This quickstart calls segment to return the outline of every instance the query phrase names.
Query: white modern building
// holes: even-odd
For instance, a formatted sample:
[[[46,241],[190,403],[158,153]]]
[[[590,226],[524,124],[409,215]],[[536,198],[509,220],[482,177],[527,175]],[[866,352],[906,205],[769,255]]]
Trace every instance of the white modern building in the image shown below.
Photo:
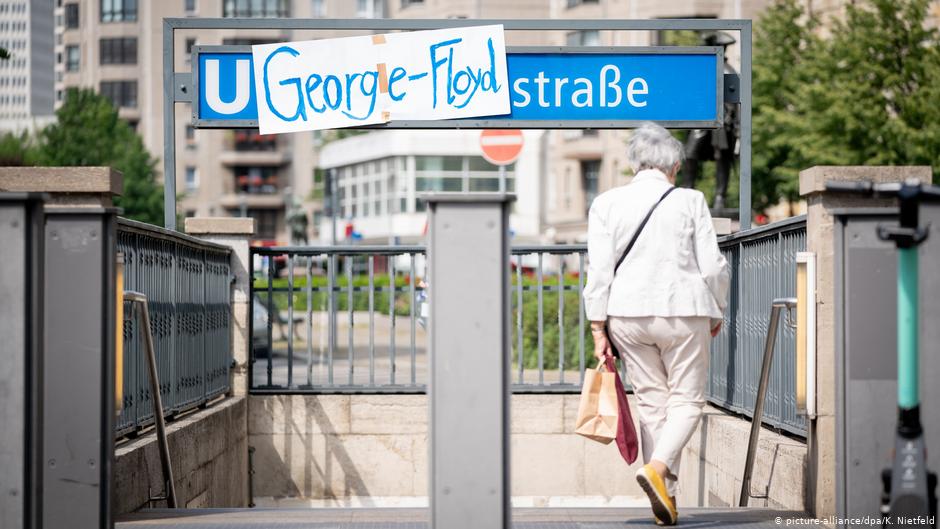
[[[336,204],[336,241],[343,242],[355,235],[357,243],[385,244],[391,242],[402,244],[422,243],[426,233],[427,203],[420,198],[422,193],[438,191],[474,193],[500,191],[500,170],[481,156],[480,131],[426,130],[391,130],[365,133],[326,143],[320,149],[318,178],[322,178],[326,205]],[[515,242],[537,242],[544,223],[542,175],[545,169],[544,148],[545,131],[523,131],[524,145],[517,162],[505,168],[505,190],[517,192],[518,199],[512,206],[510,225]],[[324,215],[316,219],[320,243],[330,244],[334,231],[332,216]],[[330,178],[336,199],[331,196]]]
[[[14,131],[33,130],[46,124],[52,119],[54,98],[54,23],[53,12],[54,0],[0,0],[0,46],[10,54],[9,59],[0,59],[0,131]]]

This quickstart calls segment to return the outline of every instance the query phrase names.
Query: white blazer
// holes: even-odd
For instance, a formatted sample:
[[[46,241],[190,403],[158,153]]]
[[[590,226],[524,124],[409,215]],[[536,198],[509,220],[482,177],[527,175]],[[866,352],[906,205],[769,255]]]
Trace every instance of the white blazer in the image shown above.
[[[680,188],[668,195],[655,211],[627,257],[614,276],[614,266],[640,223],[651,207],[671,185],[665,174],[657,170],[644,170],[637,173],[630,184],[612,189],[596,197],[590,208],[588,227],[588,264],[587,279],[583,294],[587,318],[592,321],[603,321],[609,316],[634,317],[658,316],[663,317],[699,316],[721,318],[727,303],[730,276],[726,259],[719,251],[710,213],[703,194],[696,190]]]

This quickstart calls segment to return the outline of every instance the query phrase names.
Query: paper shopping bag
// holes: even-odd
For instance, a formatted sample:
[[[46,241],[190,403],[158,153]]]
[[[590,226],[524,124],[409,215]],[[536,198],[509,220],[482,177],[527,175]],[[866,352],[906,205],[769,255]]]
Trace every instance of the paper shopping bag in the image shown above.
[[[616,374],[605,370],[605,364],[600,363],[596,369],[586,369],[581,395],[576,425],[576,433],[607,445],[618,436],[618,400],[616,392]]]

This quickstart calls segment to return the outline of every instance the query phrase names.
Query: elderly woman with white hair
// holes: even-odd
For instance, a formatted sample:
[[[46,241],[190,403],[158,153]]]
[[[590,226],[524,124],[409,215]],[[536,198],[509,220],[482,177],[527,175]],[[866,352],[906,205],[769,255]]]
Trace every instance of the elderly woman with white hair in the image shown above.
[[[623,360],[636,397],[644,466],[637,471],[636,479],[649,497],[657,523],[673,526],[678,520],[675,501],[681,451],[699,422],[705,401],[704,392],[708,367],[710,338],[718,334],[727,300],[729,274],[726,260],[719,251],[710,213],[701,191],[673,188],[682,159],[683,147],[667,130],[657,125],[646,124],[634,131],[626,153],[635,174],[631,183],[600,194],[590,206],[588,229],[589,269],[583,297],[594,341],[594,354],[599,360],[618,351]]]

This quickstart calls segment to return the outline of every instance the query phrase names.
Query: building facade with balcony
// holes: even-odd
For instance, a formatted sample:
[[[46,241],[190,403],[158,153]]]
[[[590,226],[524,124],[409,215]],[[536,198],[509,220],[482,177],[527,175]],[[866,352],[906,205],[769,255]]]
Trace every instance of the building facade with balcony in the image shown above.
[[[55,96],[59,105],[70,87],[90,87],[111,99],[123,117],[140,133],[148,150],[159,159],[164,146],[162,20],[167,17],[348,18],[385,16],[382,0],[179,0],[155,2],[136,0],[57,0]],[[300,200],[310,218],[322,209],[321,201],[311,198],[319,135],[311,132],[264,137],[255,130],[196,130],[190,125],[191,113],[189,105],[176,105],[176,174],[180,213],[185,216],[253,216],[257,223],[256,239],[269,243],[289,243],[284,213],[294,200]],[[182,31],[177,31],[174,50],[177,71],[189,70],[193,45],[245,44],[349,36],[355,32],[314,32],[263,30]],[[162,164],[157,164],[158,176],[162,181]]]

